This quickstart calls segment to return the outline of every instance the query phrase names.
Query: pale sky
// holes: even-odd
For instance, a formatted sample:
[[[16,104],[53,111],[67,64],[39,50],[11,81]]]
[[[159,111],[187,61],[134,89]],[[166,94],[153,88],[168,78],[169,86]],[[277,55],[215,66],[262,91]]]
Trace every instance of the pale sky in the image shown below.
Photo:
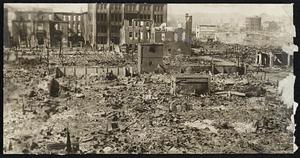
[[[293,14],[293,4],[168,4],[168,13],[191,13],[189,14],[198,13],[238,13],[246,15],[258,15],[264,13],[269,14],[275,16],[292,16]]]
[[[169,3],[168,6],[168,14],[180,14],[191,13],[189,14],[198,13],[239,13],[247,15],[258,15],[263,13],[270,14],[274,16],[293,16],[293,4],[190,4],[192,3],[187,4],[183,4]],[[54,11],[61,11],[76,12],[87,11],[87,3],[31,3],[5,3],[4,6],[9,6],[13,7],[17,9],[30,9],[31,7],[40,8],[50,8]]]

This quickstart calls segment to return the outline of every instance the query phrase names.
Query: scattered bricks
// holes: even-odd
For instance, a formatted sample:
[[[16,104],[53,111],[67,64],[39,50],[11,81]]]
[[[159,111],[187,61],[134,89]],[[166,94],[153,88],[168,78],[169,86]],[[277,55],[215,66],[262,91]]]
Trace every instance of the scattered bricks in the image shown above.
[[[37,95],[35,91],[33,90],[31,90],[28,96],[31,97],[35,97]]]
[[[116,80],[117,78],[117,76],[112,73],[114,72],[111,71],[106,74],[106,79],[109,80]]]
[[[107,154],[111,154],[113,152],[113,148],[109,147],[105,147],[103,150],[104,153]]]
[[[118,122],[113,122],[112,121],[111,126],[113,130],[115,129],[119,129],[119,127]]]
[[[38,148],[38,144],[34,142],[32,142],[30,146],[30,150],[34,150],[34,149]]]
[[[62,142],[60,143],[52,143],[47,145],[47,149],[50,150],[60,150],[65,149],[66,145],[66,144]]]
[[[29,154],[31,152],[27,149],[23,149],[22,152],[24,154]]]
[[[83,94],[76,94],[75,97],[80,98],[85,98],[85,95]]]

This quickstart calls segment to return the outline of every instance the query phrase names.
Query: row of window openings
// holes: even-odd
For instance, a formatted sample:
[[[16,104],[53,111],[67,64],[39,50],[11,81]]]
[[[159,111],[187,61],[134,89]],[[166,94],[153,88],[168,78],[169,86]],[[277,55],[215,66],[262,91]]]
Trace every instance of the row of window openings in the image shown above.
[[[161,15],[154,15],[154,22],[162,23],[163,21],[163,16]]]
[[[32,15],[30,14],[28,14],[28,20],[32,20]],[[52,14],[48,15],[48,20],[52,20],[52,15],[50,15]],[[40,16],[42,17],[39,19],[44,20],[44,16]],[[21,19],[24,17],[20,16]]]
[[[113,21],[121,21],[122,19],[122,15],[120,14],[111,14],[110,16],[110,20]],[[107,19],[107,15],[105,14],[99,14],[98,19],[99,21],[103,21],[101,20],[106,21]]]
[[[134,33],[135,37],[134,35],[135,39],[138,39],[139,38],[139,36],[142,41],[144,39],[143,36],[144,38],[144,33],[142,32],[140,32],[140,36],[139,35],[139,33],[137,32]],[[150,32],[147,32],[146,35],[145,39],[146,39],[150,39]],[[132,41],[133,36],[133,32],[129,32],[129,37]]]
[[[76,20],[81,21],[81,16],[79,15],[77,16],[73,16],[73,21],[78,21]],[[68,21],[71,21],[72,20],[72,16],[70,14],[68,17]],[[63,17],[63,21],[67,21],[67,17],[65,14]],[[51,20],[53,20],[52,17],[51,13],[49,16],[48,14],[48,19]],[[32,18],[31,14],[28,14],[28,19],[31,20]],[[43,21],[44,17],[43,15],[41,19],[42,19]]]
[[[81,17],[79,14],[78,16],[74,15],[73,17],[73,21],[78,21],[76,20],[81,21]],[[68,21],[71,21],[72,20],[72,16],[70,14],[68,17]],[[65,14],[63,17],[63,21],[67,21],[67,17]]]
[[[122,19],[121,14],[112,14],[110,18],[112,18],[109,20],[114,21],[121,21]],[[96,20],[101,21],[106,21],[107,19],[107,15],[105,14],[99,14],[98,19]],[[157,22],[163,22],[163,16],[161,15],[154,15],[154,20]],[[149,19],[152,17],[149,15],[141,15],[140,17],[143,19]],[[131,21],[130,23],[130,27],[132,25]],[[138,26],[137,24],[136,26]]]
[[[54,25],[55,29],[56,30],[62,30],[62,25],[56,24]],[[38,24],[37,26],[37,30],[39,30],[39,31],[43,30],[44,26],[43,24]],[[80,30],[81,26],[79,25],[77,25],[77,29]],[[76,25],[73,25],[73,29],[75,30],[76,29]],[[69,23],[69,29],[71,29],[71,25]]]
[[[130,6],[126,6],[126,10],[130,11],[134,11],[136,8],[136,6],[134,5],[128,5]],[[163,10],[163,6],[155,6],[153,7],[154,11],[162,11]],[[140,6],[141,11],[142,10],[146,10],[150,11],[150,6]]]
[[[68,36],[71,37],[72,35],[72,33],[68,33]],[[77,35],[80,36],[81,36],[81,32],[78,32]]]
[[[114,33],[119,33],[120,31],[120,27],[114,26],[112,27],[111,28],[111,32]],[[107,32],[107,28],[106,27],[102,27],[99,32],[102,33],[106,33]]]
[[[121,4],[111,4],[111,7],[109,8],[114,9],[121,9]],[[99,4],[99,9],[106,9],[107,8],[107,4]]]
[[[129,5],[131,4],[125,6],[126,10],[130,11],[134,11],[135,10],[137,6],[133,4],[134,5]],[[111,4],[111,9],[121,9],[121,4],[114,4],[116,5]],[[150,10],[150,5],[143,5],[145,6],[140,6],[141,10]],[[163,6],[154,6],[154,11],[161,11],[163,10]],[[105,9],[107,8],[107,4],[99,4],[99,9]]]
[[[141,27],[145,25],[145,26],[149,26],[152,24],[150,22],[138,21],[132,21],[134,22],[130,21],[129,22],[129,26],[133,26],[132,25],[133,22],[135,26],[140,26]]]
[[[54,25],[56,26],[54,26],[56,30],[62,30],[62,25],[56,24]],[[73,28],[75,31],[76,29],[76,27],[78,31],[79,30],[81,29],[81,25],[77,25],[77,27],[76,26],[74,23]],[[70,23],[68,26],[69,30],[70,29],[72,28]],[[39,26],[37,26],[43,28],[43,25]]]

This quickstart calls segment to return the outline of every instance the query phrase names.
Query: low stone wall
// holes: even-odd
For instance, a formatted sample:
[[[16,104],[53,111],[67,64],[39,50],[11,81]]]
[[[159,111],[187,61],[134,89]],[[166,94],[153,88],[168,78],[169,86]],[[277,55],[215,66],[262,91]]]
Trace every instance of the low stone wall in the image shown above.
[[[130,74],[134,74],[135,72],[134,68],[132,67],[105,67],[87,66],[67,66],[63,67],[59,67],[59,68],[65,75],[66,76],[77,76],[77,77],[90,75],[93,74],[104,75],[110,72],[112,72],[114,75],[122,77],[125,77],[126,73],[126,69]]]

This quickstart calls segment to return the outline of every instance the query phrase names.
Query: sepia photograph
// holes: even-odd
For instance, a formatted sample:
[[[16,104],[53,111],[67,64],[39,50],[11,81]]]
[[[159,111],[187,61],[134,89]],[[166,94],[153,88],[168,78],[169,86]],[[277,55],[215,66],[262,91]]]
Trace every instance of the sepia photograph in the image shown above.
[[[298,49],[293,40],[296,35],[296,29],[293,22],[293,4],[284,3],[280,4],[188,3],[4,3],[3,16],[3,154],[54,154],[58,155],[75,154],[276,154],[280,153],[291,154],[297,150],[294,135],[295,128],[294,115],[297,105],[294,101],[294,89],[295,77],[293,73],[294,54]]]

